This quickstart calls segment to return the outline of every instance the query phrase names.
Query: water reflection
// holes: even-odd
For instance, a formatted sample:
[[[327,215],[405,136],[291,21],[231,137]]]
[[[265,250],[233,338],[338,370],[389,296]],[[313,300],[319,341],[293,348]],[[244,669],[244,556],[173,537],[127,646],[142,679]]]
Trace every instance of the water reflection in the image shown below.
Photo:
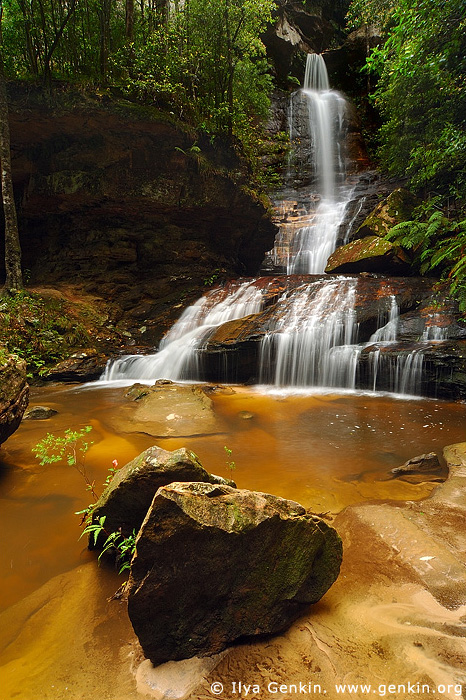
[[[57,387],[33,390],[31,403],[51,406],[59,412],[48,421],[25,421],[3,447],[0,469],[0,526],[3,534],[0,602],[5,609],[54,576],[93,558],[79,538],[79,518],[74,514],[92,501],[79,474],[67,465],[55,464],[40,467],[30,450],[47,432],[59,433],[69,427],[76,429],[88,424],[93,426],[91,437],[94,443],[88,453],[86,463],[90,478],[100,487],[114,458],[122,465],[154,443],[171,450],[185,445],[197,453],[207,470],[229,477],[224,447],[231,449],[236,468],[233,475],[239,487],[268,491],[300,502],[316,512],[334,514],[347,505],[369,499],[419,499],[429,494],[434,483],[416,485],[397,480],[388,480],[390,469],[423,452],[440,451],[444,445],[465,440],[464,405],[428,400],[398,400],[390,396],[343,394],[266,394],[256,389],[236,387],[231,391],[210,392],[216,419],[221,427],[217,434],[192,437],[154,438],[137,430],[117,435],[112,427],[120,416],[126,389],[113,387],[82,391],[78,388]]]

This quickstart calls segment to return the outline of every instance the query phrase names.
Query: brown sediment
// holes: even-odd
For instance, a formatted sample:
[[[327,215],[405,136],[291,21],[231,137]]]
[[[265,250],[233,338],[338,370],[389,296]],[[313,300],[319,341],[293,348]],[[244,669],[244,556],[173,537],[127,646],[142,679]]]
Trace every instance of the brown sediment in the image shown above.
[[[194,700],[212,698],[210,683],[222,682],[226,691],[221,697],[234,697],[232,683],[260,684],[260,698],[293,698],[293,693],[269,693],[268,683],[320,685],[330,700],[337,698],[335,683],[372,683],[375,689],[392,684],[451,684],[450,698],[457,697],[452,684],[465,683],[464,618],[466,611],[462,578],[466,546],[462,475],[466,469],[464,445],[448,449],[445,456],[451,467],[450,478],[442,485],[384,481],[390,470],[407,458],[464,435],[464,407],[458,404],[395,401],[386,397],[324,396],[266,396],[235,386],[234,393],[210,392],[216,413],[227,426],[225,435],[160,440],[166,450],[185,445],[199,455],[204,467],[228,477],[223,445],[231,447],[237,465],[233,476],[240,486],[268,491],[303,502],[306,507],[328,513],[344,542],[344,558],[340,576],[325,597],[283,635],[232,648],[190,697]],[[32,403],[46,403],[60,412],[47,421],[27,421],[5,446],[4,459],[17,467],[3,472],[2,545],[8,564],[4,572],[8,582],[2,602],[18,600],[0,615],[0,656],[3,700],[89,700],[139,700],[150,692],[151,674],[137,687],[134,673],[143,659],[122,602],[108,600],[122,581],[112,572],[98,567],[77,539],[79,531],[73,511],[87,505],[88,497],[76,473],[58,465],[40,468],[31,459],[29,446],[45,434],[79,423],[93,423],[95,443],[88,454],[88,469],[100,484],[114,457],[123,463],[155,441],[136,432],[116,437],[107,426],[113,412],[118,412],[124,389],[96,393],[92,406],[86,395],[61,389],[34,390]],[[413,693],[398,692],[397,699],[411,698]],[[252,416],[246,422],[240,415],[244,410]],[[413,502],[428,495],[436,485],[433,497]],[[446,697],[432,691],[428,697]]]

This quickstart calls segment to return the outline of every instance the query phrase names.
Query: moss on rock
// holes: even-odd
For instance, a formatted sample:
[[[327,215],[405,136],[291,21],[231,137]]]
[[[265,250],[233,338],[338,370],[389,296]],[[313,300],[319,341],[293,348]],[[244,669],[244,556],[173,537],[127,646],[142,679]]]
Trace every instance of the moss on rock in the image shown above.
[[[397,188],[373,210],[355,233],[355,238],[363,238],[369,236],[375,236],[384,237],[392,227],[401,222],[412,219],[413,210],[418,202],[417,198],[410,192],[402,188]]]

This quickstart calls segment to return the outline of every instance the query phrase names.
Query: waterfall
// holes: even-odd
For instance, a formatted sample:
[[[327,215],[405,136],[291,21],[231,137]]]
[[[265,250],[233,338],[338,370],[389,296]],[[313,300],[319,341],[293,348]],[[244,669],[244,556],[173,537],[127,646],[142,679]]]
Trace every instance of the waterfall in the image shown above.
[[[422,345],[397,355],[390,350],[396,342],[400,318],[400,309],[395,295],[380,298],[376,330],[367,342],[360,342],[358,316],[361,310],[357,278],[314,277],[302,278],[298,274],[314,275],[324,271],[329,255],[334,251],[339,231],[353,188],[347,184],[345,173],[346,102],[340,94],[330,89],[325,63],[320,55],[310,54],[307,59],[304,87],[291,96],[289,114],[290,139],[298,158],[306,158],[312,184],[303,189],[305,196],[294,190],[292,200],[283,201],[278,212],[282,225],[272,253],[275,264],[286,264],[288,277],[281,277],[270,295],[266,292],[274,278],[239,280],[210,291],[185,311],[164,338],[157,353],[148,356],[128,355],[110,362],[102,378],[106,381],[151,381],[163,379],[196,381],[215,373],[216,381],[236,381],[238,357],[231,346],[215,345],[216,370],[207,372],[204,360],[208,355],[210,339],[217,328],[224,323],[262,312],[256,334],[247,344],[257,355],[257,367],[253,380],[277,387],[324,387],[354,389],[359,386],[375,390],[381,388],[403,393],[418,393],[424,356]],[[424,333],[423,341],[442,337],[442,331],[431,325]],[[282,295],[271,310],[265,309],[266,300],[277,295],[277,287]],[[291,157],[288,164],[291,178]]]
[[[153,355],[129,355],[109,362],[102,377],[102,381],[109,381],[133,379],[138,380],[150,380],[161,378],[176,380],[191,379],[195,380],[199,375],[200,352],[205,338],[209,336],[213,329],[229,321],[259,312],[263,305],[263,295],[260,287],[254,286],[254,280],[232,283],[223,288],[214,289],[185,310],[181,316],[161,342],[159,352]]]
[[[324,272],[328,258],[335,249],[338,232],[352,191],[345,183],[345,159],[344,148],[346,137],[346,121],[347,103],[340,93],[330,90],[327,70],[322,56],[315,54],[308,54],[303,88],[295,93],[291,98],[290,121],[290,142],[298,149],[301,142],[309,144],[311,168],[315,183],[314,190],[311,195],[307,223],[296,232],[290,242],[287,267],[287,274],[310,274]]]
[[[357,324],[355,320],[354,300],[357,281],[353,279],[325,281],[321,280],[300,287],[283,296],[279,302],[273,325],[261,343],[260,360],[260,383],[282,386],[301,386],[342,387],[355,388],[356,363],[352,362],[356,357],[353,345],[357,337]]]

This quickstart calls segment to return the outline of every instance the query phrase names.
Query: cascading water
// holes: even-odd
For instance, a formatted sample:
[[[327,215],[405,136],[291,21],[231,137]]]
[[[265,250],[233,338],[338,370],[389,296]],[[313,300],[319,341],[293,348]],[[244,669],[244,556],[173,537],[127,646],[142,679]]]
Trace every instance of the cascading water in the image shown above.
[[[355,355],[353,345],[357,337],[357,327],[354,308],[354,294],[357,282],[353,279],[335,280],[320,280],[299,287],[283,297],[280,306],[280,313],[261,344],[260,371],[260,383],[282,386],[332,386],[354,388],[356,367],[351,358]]]
[[[345,182],[346,159],[345,155],[347,103],[340,93],[330,90],[327,70],[322,56],[310,53],[307,58],[304,87],[291,96],[289,117],[291,142],[297,151],[302,143],[308,144],[306,156],[310,163],[314,183],[305,224],[296,231],[289,242],[287,274],[311,274],[324,272],[327,260],[336,247],[337,235],[353,190]],[[275,251],[274,257],[277,261],[282,251]]]
[[[376,390],[380,387],[402,393],[418,393],[423,361],[422,347],[391,357],[389,348],[396,343],[400,312],[396,297],[381,298],[377,329],[365,344],[358,339],[359,328],[355,306],[359,283],[357,278],[302,278],[295,275],[323,273],[328,258],[335,248],[339,231],[353,189],[345,180],[345,142],[346,102],[342,96],[329,88],[327,72],[322,56],[308,55],[304,87],[292,96],[290,111],[290,142],[298,144],[306,133],[313,183],[306,203],[283,202],[281,207],[283,219],[292,223],[283,226],[272,253],[276,264],[287,263],[288,278],[282,278],[282,296],[275,304],[273,315],[266,311],[258,355],[255,382],[278,387],[335,387],[352,389],[360,385]],[[147,356],[126,356],[109,363],[102,379],[106,381],[153,381],[160,378],[197,381],[206,377],[204,362],[209,341],[216,329],[224,323],[262,312],[270,277],[257,280],[237,281],[211,291],[184,312],[163,340],[158,353]],[[230,354],[223,364],[225,375],[216,377],[216,381],[235,381]],[[360,360],[365,352],[365,375],[361,385]],[[428,329],[424,341],[435,337],[436,330]]]
[[[191,379],[196,380],[199,376],[199,355],[205,338],[209,336],[213,329],[225,323],[260,311],[263,304],[263,296],[260,289],[253,285],[254,280],[243,283],[232,283],[225,288],[213,290],[199,300],[192,306],[187,308],[162,341],[158,354],[144,356],[138,355],[125,356],[109,363],[102,377],[104,381],[135,379],[144,381],[160,378],[175,380]]]

